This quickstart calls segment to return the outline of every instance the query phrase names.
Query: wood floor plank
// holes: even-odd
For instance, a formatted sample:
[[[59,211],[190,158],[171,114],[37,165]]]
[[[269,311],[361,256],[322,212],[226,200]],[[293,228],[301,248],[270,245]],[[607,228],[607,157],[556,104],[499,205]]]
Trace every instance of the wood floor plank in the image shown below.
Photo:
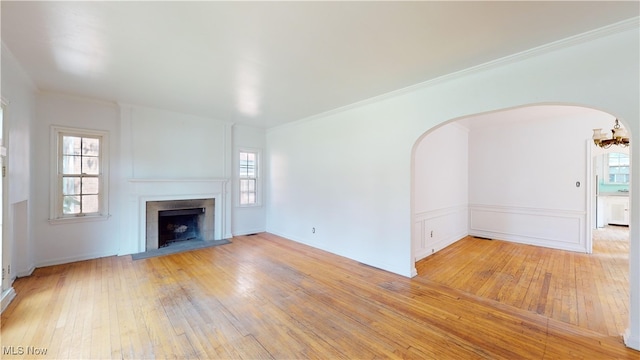
[[[457,359],[463,358],[532,359],[571,357],[637,359],[639,353],[624,347],[619,334],[611,335],[608,326],[618,327],[616,317],[608,324],[601,315],[622,306],[618,296],[608,300],[601,291],[612,291],[611,284],[598,284],[622,276],[616,286],[623,286],[625,274],[616,268],[594,278],[580,256],[573,259],[548,249],[471,238],[459,242],[416,265],[421,275],[409,279],[269,234],[235,237],[230,245],[135,261],[129,256],[107,258],[37,269],[32,276],[18,279],[14,284],[18,295],[1,317],[2,346],[35,345],[53,350],[40,358],[118,358],[127,359],[156,358],[231,359],[424,358]],[[559,278],[565,273],[581,283],[573,290],[563,289],[572,282]],[[617,266],[617,256],[607,256],[600,266]],[[582,317],[581,309],[600,313],[596,319]],[[599,321],[606,331],[594,326],[592,321]],[[29,358],[25,354],[6,358]],[[584,292],[598,292],[595,298]],[[552,302],[556,300],[561,301],[554,309]],[[563,314],[557,319],[545,316]]]

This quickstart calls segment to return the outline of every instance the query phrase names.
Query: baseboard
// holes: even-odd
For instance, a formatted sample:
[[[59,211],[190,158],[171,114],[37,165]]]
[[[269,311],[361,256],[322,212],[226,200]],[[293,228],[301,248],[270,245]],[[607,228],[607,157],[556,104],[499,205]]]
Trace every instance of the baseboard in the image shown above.
[[[426,248],[418,250],[415,255],[415,262],[423,259],[438,252],[443,249],[459,241],[469,235],[465,232],[459,232],[459,233],[452,235],[440,240],[433,243],[427,244],[428,246]]]
[[[36,267],[33,265],[31,265],[27,270],[23,271],[19,271],[15,274],[18,278],[22,277],[26,277],[32,275]]]
[[[95,259],[105,257],[113,256],[117,256],[117,252],[115,253],[98,253],[62,258],[55,259],[43,261],[36,264],[36,268],[63,264],[81,261]]]
[[[627,329],[624,334],[623,337],[624,343],[627,347],[640,351],[640,337],[637,333],[633,337],[630,333],[630,329]]]
[[[547,239],[528,236],[524,236],[501,232],[485,231],[481,231],[470,229],[469,234],[471,236],[483,238],[507,241],[520,244],[536,246],[560,250],[584,253],[587,252],[582,244],[576,244],[548,241]]]
[[[247,230],[243,230],[234,232],[233,236],[244,236],[248,235],[261,233],[267,231],[264,229],[249,229]]]
[[[16,297],[16,293],[13,287],[10,287],[10,288],[6,290],[2,293],[0,313],[5,312],[4,311],[15,297]]]
[[[342,253],[332,248],[324,246],[324,244],[307,241],[275,231],[267,230],[270,233],[289,240],[315,248],[324,251],[349,259],[362,263],[369,266],[410,278],[414,276],[413,271],[414,267],[412,263],[410,268],[402,269],[391,264],[380,261],[370,259],[351,256],[352,255]]]

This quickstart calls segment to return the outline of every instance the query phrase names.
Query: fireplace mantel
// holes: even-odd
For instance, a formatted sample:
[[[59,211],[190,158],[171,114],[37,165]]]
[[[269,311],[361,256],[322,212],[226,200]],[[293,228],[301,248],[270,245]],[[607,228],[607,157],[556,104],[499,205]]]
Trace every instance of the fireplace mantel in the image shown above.
[[[134,183],[143,183],[148,182],[146,183],[165,182],[169,183],[172,182],[226,182],[230,180],[226,178],[131,178],[127,181]]]
[[[215,199],[215,213],[214,240],[219,240],[231,237],[231,192],[230,179],[226,178],[129,178],[128,183],[129,202],[138,210],[128,218],[128,224],[125,228],[128,233],[128,238],[135,239],[135,245],[123,253],[133,253],[146,251],[146,202],[151,201],[179,200],[200,199],[211,198]]]

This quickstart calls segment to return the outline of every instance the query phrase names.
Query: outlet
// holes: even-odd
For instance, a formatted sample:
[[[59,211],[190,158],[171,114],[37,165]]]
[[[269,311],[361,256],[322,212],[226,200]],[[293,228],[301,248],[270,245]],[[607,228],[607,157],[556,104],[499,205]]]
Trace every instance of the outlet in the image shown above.
[[[430,237],[433,238],[433,231],[434,230],[430,231]]]
[[[435,251],[436,250],[432,249],[432,254],[435,252]]]
[[[12,265],[8,265],[8,267],[7,271],[8,275],[11,275],[11,267],[10,266]]]

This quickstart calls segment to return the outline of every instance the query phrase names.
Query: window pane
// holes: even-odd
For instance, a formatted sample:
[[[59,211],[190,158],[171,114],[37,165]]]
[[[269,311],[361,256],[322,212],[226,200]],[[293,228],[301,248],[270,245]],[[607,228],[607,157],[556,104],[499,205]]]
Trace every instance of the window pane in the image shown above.
[[[81,155],[81,150],[82,138],[73,136],[63,136],[63,142],[62,155]]]
[[[619,160],[619,164],[623,166],[628,166],[630,165],[630,161],[629,156],[625,154],[625,156],[620,158]]]
[[[82,172],[86,174],[96,175],[99,174],[99,159],[100,158],[96,157],[82,156]]]
[[[82,198],[82,212],[85,213],[94,213],[98,212],[99,207],[98,196],[99,195],[83,195]]]
[[[248,204],[248,194],[246,193],[241,193],[240,196],[240,204],[244,205],[247,204]]]
[[[62,173],[65,174],[81,174],[81,156],[63,156],[62,161]]]
[[[63,199],[63,214],[76,214],[80,213],[80,196],[64,196]]]
[[[255,180],[248,180],[248,190],[251,192],[255,192]]]
[[[81,186],[80,188],[81,178],[79,177],[65,177],[62,179],[63,183],[63,195],[77,195],[81,194]]]
[[[82,138],[82,155],[89,156],[99,156],[99,139],[93,138]]]
[[[82,179],[82,193],[83,195],[88,194],[98,194],[99,190],[99,180],[98,178],[90,177],[86,177]]]
[[[240,152],[240,156],[239,171],[240,177],[256,177],[256,153]]]

